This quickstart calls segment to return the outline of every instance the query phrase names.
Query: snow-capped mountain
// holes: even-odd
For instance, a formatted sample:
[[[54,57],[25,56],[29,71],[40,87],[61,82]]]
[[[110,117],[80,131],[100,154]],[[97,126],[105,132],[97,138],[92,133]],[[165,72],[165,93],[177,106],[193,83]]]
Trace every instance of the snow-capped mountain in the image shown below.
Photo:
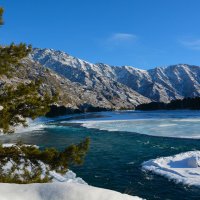
[[[132,109],[138,104],[150,102],[151,100],[141,95],[130,88],[106,76],[108,69],[106,66],[104,69],[97,66],[73,57],[69,55],[59,51],[55,51],[48,49],[41,50],[36,48],[26,61],[26,68],[29,69],[29,73],[37,76],[35,70],[40,68],[44,70],[40,65],[49,69],[51,76],[48,74],[46,74],[42,77],[45,77],[46,89],[52,88],[50,89],[52,90],[56,88],[62,96],[59,104],[64,106],[69,107],[77,108],[81,110],[87,110],[88,107],[111,109]],[[37,63],[34,61],[40,61]],[[29,64],[27,63],[29,60]]]
[[[30,58],[51,69],[57,73],[63,76],[72,82],[80,84],[87,92],[88,90],[97,92],[97,100],[100,101],[102,97],[108,100],[112,99],[113,107],[120,102],[128,102],[135,105],[139,103],[146,102],[149,100],[167,102],[173,99],[198,96],[200,95],[200,67],[188,65],[175,65],[167,67],[159,67],[149,70],[142,70],[129,66],[124,66],[120,67],[103,64],[93,64],[71,56],[61,51],[57,51],[50,49],[34,49],[30,56]],[[116,97],[116,102],[113,102]]]
[[[186,97],[194,97],[200,95],[200,66],[196,66],[181,64],[179,65],[175,65],[167,67],[157,67],[157,68],[145,71],[146,70],[137,70],[131,67],[120,67],[116,69],[117,77],[117,81],[118,81],[126,85],[154,101],[160,101],[167,102],[173,99],[178,99]]]

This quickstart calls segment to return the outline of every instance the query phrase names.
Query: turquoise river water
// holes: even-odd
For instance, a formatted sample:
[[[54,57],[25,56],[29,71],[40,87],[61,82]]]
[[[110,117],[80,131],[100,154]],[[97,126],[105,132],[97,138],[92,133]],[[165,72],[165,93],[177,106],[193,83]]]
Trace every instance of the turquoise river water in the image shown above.
[[[38,120],[26,131],[7,136],[0,136],[2,142],[6,143],[11,142],[15,142],[20,140],[26,143],[39,145],[41,148],[50,147],[54,147],[61,149],[72,143],[77,143],[86,137],[90,137],[91,141],[90,149],[83,165],[72,169],[78,176],[83,178],[90,185],[106,188],[142,197],[148,200],[160,199],[173,200],[189,200],[200,199],[200,188],[177,184],[161,176],[141,170],[141,163],[154,158],[173,155],[182,152],[193,150],[200,150],[200,111],[185,111],[167,111],[143,112],[135,111],[113,112],[87,113],[87,114],[66,116],[49,121]]]

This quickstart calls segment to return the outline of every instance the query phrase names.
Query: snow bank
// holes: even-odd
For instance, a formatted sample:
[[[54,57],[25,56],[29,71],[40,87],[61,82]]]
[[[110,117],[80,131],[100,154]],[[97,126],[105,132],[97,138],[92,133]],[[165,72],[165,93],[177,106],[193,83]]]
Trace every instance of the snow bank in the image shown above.
[[[0,200],[28,200],[26,199],[33,200],[140,200],[140,198],[131,196],[117,192],[105,189],[93,187],[88,185],[84,180],[76,176],[76,174],[70,170],[69,170],[64,174],[57,173],[56,171],[50,170],[48,165],[44,164],[42,161],[38,161],[38,164],[36,165],[27,159],[26,161],[22,158],[18,164],[18,168],[16,168],[13,172],[12,168],[17,164],[14,160],[10,159],[3,162],[2,171],[1,173],[6,175],[7,174],[17,175],[23,181],[23,176],[25,172],[32,172],[34,168],[39,167],[41,170],[41,179],[45,177],[47,171],[49,172],[49,176],[53,182],[49,183],[45,183],[25,184],[16,184],[0,183]],[[7,148],[15,146],[16,144],[8,143],[3,145],[3,147]],[[28,144],[24,146],[29,146]]]
[[[15,131],[15,133],[23,133],[35,131],[40,131],[45,129],[46,128],[53,128],[56,126],[48,123],[50,122],[54,122],[58,120],[65,119],[69,119],[72,115],[63,115],[65,116],[60,116],[52,118],[43,117],[39,117],[33,120],[29,118],[26,119],[27,128],[22,125],[20,125],[13,127]],[[72,114],[74,115],[76,114]]]
[[[60,182],[75,183],[83,184],[87,185],[87,183],[81,178],[76,176],[76,175],[73,171],[69,170],[68,171],[66,174],[62,175],[54,171],[49,171],[49,173],[52,178],[52,182]]]
[[[188,151],[190,152],[181,153],[173,156],[157,158],[158,159],[153,159],[142,163],[142,169],[144,170],[151,171],[157,174],[162,175],[170,179],[175,181],[177,183],[181,183],[187,185],[191,185],[200,187],[200,151]]]
[[[47,183],[25,184],[12,184],[0,183],[0,200],[28,200],[26,199],[33,200],[142,200],[138,197],[133,197],[128,195],[113,191],[105,189],[98,188],[82,184],[76,183]]]

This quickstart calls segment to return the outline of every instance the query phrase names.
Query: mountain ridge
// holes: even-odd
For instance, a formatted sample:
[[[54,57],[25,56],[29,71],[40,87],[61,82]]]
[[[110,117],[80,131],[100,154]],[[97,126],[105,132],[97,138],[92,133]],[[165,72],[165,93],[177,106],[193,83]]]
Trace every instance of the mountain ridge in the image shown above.
[[[99,77],[100,82],[94,87],[90,84],[88,88],[87,86],[76,82],[74,82],[50,69],[33,60],[29,56],[21,61],[20,65],[13,66],[14,76],[11,77],[3,76],[0,77],[0,88],[2,88],[6,85],[10,85],[15,86],[21,83],[29,84],[31,80],[32,81],[40,79],[42,82],[39,93],[43,95],[47,92],[48,94],[53,95],[56,93],[59,93],[58,101],[56,105],[52,107],[53,109],[50,115],[52,116],[62,114],[81,112],[96,111],[109,110],[132,109],[137,105],[144,103],[150,102],[149,98],[146,98],[129,88],[117,82],[108,80],[101,80],[101,77]]]
[[[87,59],[79,58],[77,57],[65,52],[66,51],[50,48],[42,48],[36,47],[32,49],[34,50],[32,51],[39,50],[44,50],[42,51],[48,50],[59,53],[68,55],[69,56],[80,60],[94,65],[99,65],[101,64],[113,67],[121,67],[119,68],[125,67],[132,68],[136,70],[142,71],[146,71],[153,70],[157,68],[161,68],[163,69],[175,66],[184,65],[189,66],[200,67],[200,65],[184,63],[171,64],[167,65],[156,66],[148,69],[144,69],[136,67],[132,65],[113,65],[106,63],[100,62],[96,62],[94,63],[90,61],[85,60]]]
[[[187,97],[194,97],[200,95],[200,73],[200,66],[182,64],[176,65],[171,65],[167,67],[157,67],[153,69],[146,70],[140,69],[130,66],[113,66],[101,63],[95,64],[88,62],[72,56],[62,51],[56,51],[52,49],[40,49],[36,48],[30,55],[30,58],[49,68],[53,70],[57,73],[64,76],[73,82],[76,82],[86,87],[94,90],[99,87],[109,85],[109,82],[121,84],[120,88],[125,86],[129,88],[152,101],[159,101],[168,102],[174,99],[181,99]]]

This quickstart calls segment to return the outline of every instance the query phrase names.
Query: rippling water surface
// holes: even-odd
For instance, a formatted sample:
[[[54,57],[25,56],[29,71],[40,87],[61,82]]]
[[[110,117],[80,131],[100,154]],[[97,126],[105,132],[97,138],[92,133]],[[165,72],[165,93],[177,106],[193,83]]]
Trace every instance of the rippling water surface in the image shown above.
[[[1,136],[2,142],[14,142],[21,140],[26,143],[36,144],[43,148],[46,147],[55,147],[61,149],[70,144],[79,142],[86,137],[91,137],[91,145],[90,150],[86,158],[84,165],[80,167],[74,167],[73,170],[88,183],[95,186],[107,188],[139,196],[151,200],[156,199],[187,200],[200,199],[200,188],[185,186],[181,184],[177,184],[161,176],[155,175],[151,173],[146,173],[141,170],[141,163],[147,160],[163,156],[167,156],[191,150],[200,150],[200,115],[200,111],[168,111],[142,112],[128,111],[126,112],[107,112],[68,116],[49,122],[45,122],[42,126],[40,121],[38,125],[32,126],[28,131],[9,136]]]

